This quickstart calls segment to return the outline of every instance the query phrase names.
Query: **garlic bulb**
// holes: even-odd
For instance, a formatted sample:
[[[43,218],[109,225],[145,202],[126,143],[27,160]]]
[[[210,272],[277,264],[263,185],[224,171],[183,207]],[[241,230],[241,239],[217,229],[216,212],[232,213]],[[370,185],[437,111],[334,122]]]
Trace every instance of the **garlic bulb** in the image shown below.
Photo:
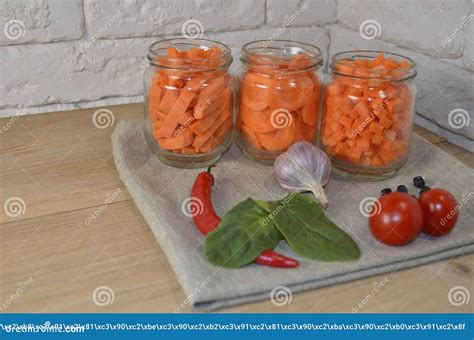
[[[279,184],[286,190],[290,192],[294,192],[311,191],[314,195],[316,200],[323,206],[327,206],[328,202],[327,198],[322,187],[329,181],[331,169],[331,163],[326,153],[319,149],[309,142],[303,141],[294,144],[284,153],[278,156],[275,161],[273,171],[274,176]]]

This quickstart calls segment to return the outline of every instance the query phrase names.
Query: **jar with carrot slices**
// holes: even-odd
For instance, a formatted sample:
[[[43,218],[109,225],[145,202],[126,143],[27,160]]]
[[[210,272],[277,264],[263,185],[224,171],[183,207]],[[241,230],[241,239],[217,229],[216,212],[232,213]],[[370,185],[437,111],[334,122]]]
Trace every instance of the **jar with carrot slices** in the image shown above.
[[[148,56],[150,66],[145,73],[146,100],[145,105],[145,133],[148,144],[162,162],[177,167],[204,167],[216,162],[231,143],[233,123],[233,103],[232,78],[228,71],[232,58],[230,50],[226,45],[213,41],[202,39],[175,38],[156,42],[150,46]]]
[[[406,57],[392,53],[375,51],[350,51],[338,53],[332,58],[331,67],[332,78],[326,89],[320,134],[320,144],[331,158],[334,169],[342,174],[364,178],[387,178],[393,175],[407,160],[413,126],[414,106],[416,91],[412,81],[416,75],[416,67],[414,61]]]
[[[317,130],[321,87],[319,69],[322,64],[322,53],[318,47],[300,42],[280,40],[250,42],[243,46],[241,53],[241,58],[243,69],[238,78],[239,82],[239,111],[236,122],[236,143],[246,156],[251,159],[264,164],[271,164],[279,154],[286,151],[293,143],[304,140],[314,143],[317,136]]]

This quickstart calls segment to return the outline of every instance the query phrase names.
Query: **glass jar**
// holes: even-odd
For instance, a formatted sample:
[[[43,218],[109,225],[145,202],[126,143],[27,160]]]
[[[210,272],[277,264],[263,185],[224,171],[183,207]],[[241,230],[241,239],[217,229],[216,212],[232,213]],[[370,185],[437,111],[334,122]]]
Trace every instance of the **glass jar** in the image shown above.
[[[320,133],[320,145],[330,156],[334,170],[340,174],[363,178],[382,179],[392,176],[407,160],[413,126],[414,106],[416,91],[412,81],[416,75],[415,61],[400,55],[379,51],[349,51],[335,54],[330,65],[332,78],[326,89]]]
[[[228,71],[232,58],[230,50],[226,45],[211,40],[176,38],[156,42],[150,46],[148,56],[150,65],[143,76],[146,93],[145,108],[145,134],[148,145],[160,160],[169,165],[177,167],[194,168],[207,166],[217,161],[229,146],[232,140],[233,106],[232,78]]]
[[[243,46],[241,53],[243,68],[238,77],[239,87],[239,109],[236,122],[236,144],[248,158],[263,164],[273,164],[274,159],[295,142],[305,140],[314,143],[317,136],[317,125],[320,106],[320,96],[321,86],[318,71],[322,63],[322,54],[319,48],[311,45],[292,41],[278,40],[251,42]]]

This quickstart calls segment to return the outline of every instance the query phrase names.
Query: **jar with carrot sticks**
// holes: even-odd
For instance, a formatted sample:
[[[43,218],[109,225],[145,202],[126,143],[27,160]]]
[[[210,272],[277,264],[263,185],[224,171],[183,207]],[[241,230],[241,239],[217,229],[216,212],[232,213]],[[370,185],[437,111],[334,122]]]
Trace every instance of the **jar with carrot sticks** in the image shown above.
[[[387,178],[393,175],[406,161],[408,154],[412,132],[416,91],[412,81],[416,75],[416,67],[414,61],[406,57],[391,53],[375,51],[349,51],[335,54],[330,65],[332,78],[326,89],[320,134],[320,144],[331,158],[333,168],[342,174],[364,178]]]
[[[241,53],[241,58],[243,69],[238,78],[239,82],[239,111],[236,121],[236,143],[247,157],[260,163],[271,164],[279,154],[286,151],[293,143],[304,140],[314,143],[317,136],[317,130],[320,101],[321,84],[318,72],[322,62],[322,53],[318,47],[294,41],[274,40],[250,42],[243,46]]]
[[[161,161],[174,167],[204,167],[216,162],[229,146],[232,140],[233,108],[232,78],[228,71],[232,58],[230,50],[226,45],[213,41],[202,39],[175,38],[156,42],[150,46],[148,56],[150,65],[144,74],[146,95],[145,108],[145,135],[149,146]]]

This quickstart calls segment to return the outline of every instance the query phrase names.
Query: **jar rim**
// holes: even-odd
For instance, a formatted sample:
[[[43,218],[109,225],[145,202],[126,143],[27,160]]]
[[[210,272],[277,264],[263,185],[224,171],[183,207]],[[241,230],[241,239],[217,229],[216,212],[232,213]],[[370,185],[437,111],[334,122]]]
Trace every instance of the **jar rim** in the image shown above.
[[[252,55],[260,54],[262,57],[259,61],[259,65],[264,66],[275,66],[275,55],[283,57],[279,61],[283,63],[288,63],[289,59],[284,57],[295,56],[302,54],[304,54],[310,57],[310,64],[302,67],[292,67],[291,70],[308,69],[322,65],[323,61],[321,49],[315,45],[298,41],[278,39],[271,40],[267,39],[268,40],[261,40],[251,41],[243,45],[241,51],[241,56],[240,60],[245,64],[249,63],[249,60]],[[267,59],[263,58],[266,54],[273,57]]]
[[[416,63],[413,59],[403,55],[395,53],[379,50],[349,50],[336,53],[332,56],[331,61],[330,68],[333,74],[355,78],[362,79],[378,79],[382,77],[385,80],[402,81],[414,78],[417,74]],[[380,76],[382,75],[368,76],[358,76],[336,70],[336,64],[342,60],[351,60],[374,59],[378,54],[382,54],[393,57],[399,61],[405,61],[409,63],[409,66],[402,68],[405,72],[396,75]]]
[[[150,64],[154,66],[167,69],[194,70],[210,70],[229,67],[233,60],[230,48],[224,44],[214,40],[197,38],[196,39],[188,38],[172,38],[166,39],[159,40],[151,44],[148,49],[147,60],[148,58]],[[221,56],[210,58],[206,58],[206,64],[201,66],[196,66],[196,60],[189,58],[175,58],[167,56],[167,49],[170,47],[174,47],[181,51],[186,46],[188,50],[189,48],[196,47],[207,49],[214,47],[219,47],[222,52]],[[166,56],[167,61],[184,61],[183,66],[170,66],[164,65],[158,62],[156,57],[160,56]],[[208,65],[208,61],[221,61],[215,65],[217,66],[212,67]],[[191,63],[195,67],[190,67]]]

